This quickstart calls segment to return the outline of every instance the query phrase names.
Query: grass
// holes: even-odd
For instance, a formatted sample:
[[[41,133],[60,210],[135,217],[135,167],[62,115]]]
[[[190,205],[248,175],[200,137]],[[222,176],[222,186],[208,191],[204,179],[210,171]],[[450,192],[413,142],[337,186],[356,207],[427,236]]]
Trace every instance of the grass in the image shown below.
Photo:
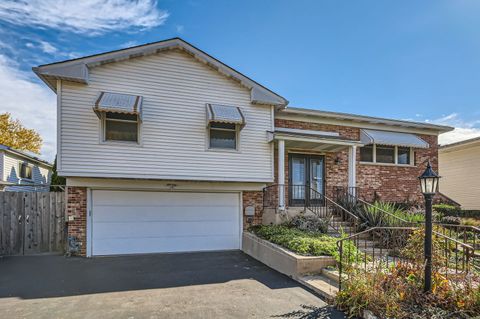
[[[337,244],[338,238],[315,232],[304,231],[283,225],[262,225],[251,227],[250,230],[259,237],[288,249],[300,255],[309,256],[333,256],[338,262],[339,256]],[[352,257],[353,259],[357,251],[353,243],[346,243],[346,245],[350,245],[349,249],[352,251]]]

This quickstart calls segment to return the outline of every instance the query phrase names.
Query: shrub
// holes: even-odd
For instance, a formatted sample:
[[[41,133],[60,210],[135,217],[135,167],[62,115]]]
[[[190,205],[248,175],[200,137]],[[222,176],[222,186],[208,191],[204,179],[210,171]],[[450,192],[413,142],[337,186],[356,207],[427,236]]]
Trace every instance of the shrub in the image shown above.
[[[435,211],[443,216],[457,216],[459,215],[461,210],[457,207],[452,205],[446,204],[437,204],[432,206],[434,211]]]
[[[423,285],[424,259],[423,255],[424,231],[421,229],[416,231],[411,235],[405,248],[402,252],[403,260],[387,268],[378,267],[369,271],[355,269],[351,270],[347,280],[343,282],[342,290],[337,294],[336,301],[338,307],[346,312],[351,316],[361,316],[364,310],[370,310],[377,316],[381,318],[396,318],[400,319],[413,318],[471,318],[480,315],[480,292],[478,275],[473,273],[467,274],[451,274],[447,277],[438,271],[442,269],[445,260],[442,260],[444,252],[443,241],[440,237],[434,236],[433,241],[433,272],[432,293],[427,294],[423,293]]]
[[[321,233],[315,232],[304,231],[283,225],[261,225],[252,227],[249,229],[259,237],[286,248],[300,255],[315,256],[333,256],[338,262],[339,258],[337,243],[339,238],[332,237]],[[350,250],[352,262],[356,257],[359,254],[355,246],[352,242],[346,242],[344,248]]]
[[[364,205],[363,211],[359,212],[359,217],[363,220],[362,228],[373,227],[389,227],[406,226],[418,223],[423,223],[425,219],[424,214],[417,212],[411,212],[405,211],[399,208],[394,204],[376,201],[371,205]]]
[[[294,227],[301,230],[306,231],[325,233],[327,233],[329,224],[329,219],[323,219],[313,216],[298,215],[293,217],[291,221],[289,222],[290,226]]]

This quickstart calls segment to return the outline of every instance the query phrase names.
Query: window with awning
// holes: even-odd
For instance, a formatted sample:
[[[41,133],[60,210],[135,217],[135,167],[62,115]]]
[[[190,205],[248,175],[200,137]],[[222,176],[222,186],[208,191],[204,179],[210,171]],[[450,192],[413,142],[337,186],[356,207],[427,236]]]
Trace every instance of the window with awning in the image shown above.
[[[240,108],[235,106],[231,106],[214,104],[207,104],[207,118],[208,140],[209,149],[224,149],[237,150],[238,148],[239,131],[244,127],[246,123],[245,118]]]
[[[106,92],[101,92],[93,107],[94,111],[102,122],[103,133],[102,140],[105,141],[112,141],[133,142],[137,143],[139,140],[139,123],[141,122],[142,108],[142,97],[134,95]]]

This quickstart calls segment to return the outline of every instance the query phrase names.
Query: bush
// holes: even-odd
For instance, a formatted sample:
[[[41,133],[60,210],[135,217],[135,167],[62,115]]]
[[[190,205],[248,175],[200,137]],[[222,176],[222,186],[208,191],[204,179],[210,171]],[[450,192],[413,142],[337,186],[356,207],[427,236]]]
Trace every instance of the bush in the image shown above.
[[[461,211],[460,208],[457,207],[452,205],[446,204],[437,204],[432,206],[434,211],[435,211],[443,216],[457,216],[459,215]]]
[[[411,212],[405,211],[399,208],[394,204],[376,201],[371,205],[365,205],[362,211],[359,211],[359,216],[363,223],[361,228],[374,227],[390,227],[407,226],[411,224],[423,223],[425,219],[424,214],[417,212]]]
[[[289,224],[291,226],[304,231],[327,233],[329,224],[329,219],[323,219],[313,216],[298,215],[293,217]]]
[[[370,271],[351,269],[347,280],[343,282],[342,290],[337,294],[336,301],[338,307],[346,312],[351,316],[361,316],[364,310],[370,310],[377,316],[381,318],[396,318],[400,319],[413,318],[471,318],[480,315],[480,289],[478,284],[480,279],[475,273],[444,276],[440,271],[444,265],[444,242],[439,236],[433,236],[433,272],[432,293],[427,294],[423,293],[424,275],[424,258],[423,254],[424,236],[424,229],[416,231],[411,235],[405,248],[402,253],[403,260],[389,267],[378,267]]]
[[[249,229],[259,237],[286,248],[300,255],[313,256],[333,256],[338,262],[339,256],[337,242],[339,238],[332,237],[321,233],[304,231],[286,226],[287,225],[261,225],[252,227]],[[346,249],[350,249],[352,261],[354,260],[358,253],[355,246],[352,242],[344,243]]]

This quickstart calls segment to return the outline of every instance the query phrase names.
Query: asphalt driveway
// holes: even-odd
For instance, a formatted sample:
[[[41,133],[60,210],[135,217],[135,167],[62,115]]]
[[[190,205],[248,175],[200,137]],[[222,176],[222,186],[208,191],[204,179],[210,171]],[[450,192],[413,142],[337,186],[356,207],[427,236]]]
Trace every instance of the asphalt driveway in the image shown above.
[[[5,314],[9,318],[196,318],[344,318],[342,314],[331,309],[319,298],[289,278],[256,261],[239,251],[219,252],[92,258],[67,258],[60,256],[32,256],[0,258],[0,314]]]

